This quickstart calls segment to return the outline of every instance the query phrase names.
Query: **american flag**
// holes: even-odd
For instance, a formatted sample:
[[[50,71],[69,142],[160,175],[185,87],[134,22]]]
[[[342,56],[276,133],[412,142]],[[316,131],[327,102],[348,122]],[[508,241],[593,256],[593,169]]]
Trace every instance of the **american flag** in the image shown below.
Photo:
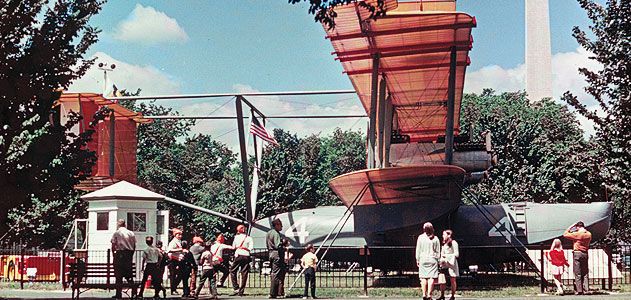
[[[269,143],[273,144],[275,146],[279,146],[278,142],[275,139],[259,122],[253,115],[252,117],[252,123],[251,121],[249,132]]]

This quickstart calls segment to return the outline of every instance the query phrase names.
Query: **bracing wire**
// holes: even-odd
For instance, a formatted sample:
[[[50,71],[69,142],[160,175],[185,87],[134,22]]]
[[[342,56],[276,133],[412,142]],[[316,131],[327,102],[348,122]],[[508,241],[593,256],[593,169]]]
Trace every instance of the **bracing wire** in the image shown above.
[[[352,214],[352,209],[361,199],[365,193],[368,188],[369,184],[367,182],[360,191],[351,204],[347,208],[345,212],[332,229],[327,235],[323,241],[317,249],[315,253],[317,255],[322,248],[326,243],[331,234],[335,231],[340,222],[344,219],[344,221],[342,225],[327,248],[324,253],[321,257],[316,266],[317,269],[328,252],[328,251],[335,241],[341,231]],[[289,293],[295,285],[297,281],[301,278],[304,273],[305,269],[303,268],[294,281],[287,292]]]
[[[499,225],[499,220],[492,215],[480,202],[477,196],[467,190],[465,190],[463,185],[457,181],[455,182],[463,192],[473,199],[473,203],[476,208],[483,216],[502,236],[516,251],[523,260],[533,267],[536,274],[541,276],[541,272],[531,260],[525,257],[518,247],[518,246],[513,243],[513,238],[519,245],[523,249],[528,249],[517,237],[517,236],[510,232],[508,232],[509,236],[506,236],[503,231],[500,230]]]

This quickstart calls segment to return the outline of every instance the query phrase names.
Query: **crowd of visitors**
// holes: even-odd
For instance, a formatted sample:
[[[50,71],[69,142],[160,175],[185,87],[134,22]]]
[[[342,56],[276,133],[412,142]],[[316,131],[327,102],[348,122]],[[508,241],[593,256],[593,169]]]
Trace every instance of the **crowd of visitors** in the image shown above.
[[[214,242],[205,242],[200,236],[193,237],[193,245],[189,247],[188,242],[182,239],[182,230],[172,229],[173,236],[165,252],[162,241],[158,241],[154,247],[154,237],[147,237],[145,241],[147,246],[142,255],[142,283],[150,279],[155,292],[154,298],[158,298],[160,293],[166,299],[166,290],[162,285],[165,267],[168,265],[171,295],[177,295],[180,282],[182,283],[182,298],[198,298],[206,281],[209,280],[209,294],[212,299],[217,299],[217,281],[215,277],[220,273],[219,286],[222,286],[229,275],[234,289],[231,296],[243,296],[249,274],[253,241],[247,234],[245,225],[239,225],[231,245],[225,244],[224,234],[218,234]],[[436,284],[440,287],[440,300],[445,299],[445,291],[448,277],[451,290],[450,300],[455,299],[459,274],[458,259],[460,255],[458,243],[453,237],[453,230],[443,230],[442,241],[435,235],[433,225],[428,222],[423,225],[423,232],[417,239],[415,255],[418,268],[423,300],[430,300]],[[269,298],[284,297],[284,283],[288,260],[293,257],[289,250],[289,240],[282,238],[281,233],[283,225],[280,219],[273,219],[272,224],[273,229],[268,231],[266,241],[271,270],[271,282]],[[123,278],[133,284],[132,264],[136,241],[134,233],[126,228],[125,220],[118,220],[117,229],[111,239],[114,260],[116,287],[116,293],[113,298],[121,298]],[[573,266],[576,293],[582,295],[588,290],[586,277],[588,273],[588,251],[591,240],[591,234],[582,222],[577,222],[566,230],[562,236],[573,242]],[[565,257],[561,240],[555,239],[546,255],[551,265],[549,272],[553,275],[558,294],[564,294],[564,288],[561,277],[570,265]],[[311,297],[315,300],[315,275],[318,264],[318,258],[315,254],[315,246],[308,244],[304,255],[300,260],[305,280],[303,299],[307,299],[310,290]],[[234,250],[232,264],[228,267],[228,260],[223,257],[225,250]],[[143,297],[145,286],[140,284],[139,297]],[[132,289],[132,297],[136,297],[136,290]],[[238,282],[238,275],[242,276]]]

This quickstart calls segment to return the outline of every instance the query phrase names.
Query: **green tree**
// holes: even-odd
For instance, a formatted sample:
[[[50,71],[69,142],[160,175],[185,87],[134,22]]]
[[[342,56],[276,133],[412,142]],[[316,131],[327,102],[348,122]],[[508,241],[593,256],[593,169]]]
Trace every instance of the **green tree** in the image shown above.
[[[593,55],[589,58],[599,62],[603,68],[599,70],[589,70],[585,68],[579,68],[579,72],[584,75],[587,82],[586,90],[595,100],[601,113],[589,108],[570,92],[564,94],[563,99],[581,114],[595,123],[596,134],[593,141],[600,158],[593,163],[600,167],[600,174],[611,193],[611,198],[615,204],[611,235],[627,241],[631,240],[631,207],[628,202],[631,197],[631,144],[631,1],[608,0],[605,7],[591,0],[578,0],[581,7],[586,10],[588,16],[592,23],[590,27],[593,38],[578,27],[574,27],[573,35],[581,46]]]
[[[243,207],[243,201],[235,202],[237,195],[243,195],[240,179],[235,179],[233,169],[236,162],[236,156],[226,145],[214,140],[208,135],[189,136],[190,129],[196,124],[194,120],[158,119],[151,123],[141,125],[138,129],[138,145],[137,156],[139,185],[169,197],[232,215],[244,214],[245,210],[236,209]],[[170,222],[172,226],[182,228],[185,232],[185,239],[196,233],[208,238],[218,231],[227,231],[228,223],[216,217],[171,203],[159,203],[160,209],[170,209]],[[162,116],[167,115],[179,115],[171,108],[164,107],[153,102],[131,102],[122,103],[128,108],[146,115]]]
[[[300,207],[301,194],[305,189],[308,184],[302,175],[304,164],[301,160],[300,150],[301,140],[296,135],[281,129],[274,129],[274,134],[275,138],[280,145],[276,147],[266,146],[263,154],[260,173],[259,202],[257,210],[257,214],[261,217],[294,210]]]
[[[322,161],[318,168],[318,172],[320,176],[314,183],[317,189],[318,201],[318,206],[327,205],[338,205],[341,203],[338,197],[333,193],[328,184],[330,180],[337,176],[350,172],[360,170],[366,168],[366,138],[360,131],[343,131],[337,128],[332,135],[322,138],[322,144],[320,153]]]
[[[309,6],[308,10],[309,14],[313,14],[315,22],[320,22],[330,28],[335,27],[335,19],[337,15],[334,9],[337,6],[357,2],[361,8],[367,10],[370,14],[370,18],[377,18],[378,16],[382,16],[386,14],[385,7],[386,1],[384,0],[369,1],[347,0],[330,0],[326,1],[318,0],[289,0],[289,3],[294,4],[305,2],[309,2]]]
[[[98,30],[88,25],[88,20],[100,10],[103,1],[82,1],[58,0],[51,9],[46,5],[48,1],[38,0],[23,1],[9,0],[0,2],[0,56],[2,60],[0,69],[0,151],[0,232],[7,232],[7,212],[13,209],[12,228],[19,234],[6,235],[14,240],[25,232],[35,231],[35,237],[27,239],[30,245],[57,246],[61,243],[67,220],[73,219],[80,210],[75,209],[78,204],[73,186],[89,172],[95,156],[84,148],[90,134],[78,136],[67,134],[67,129],[79,121],[75,115],[67,125],[48,121],[55,118],[55,111],[51,109],[63,90],[74,80],[82,76],[93,61],[82,59],[89,47],[97,41]],[[64,217],[50,222],[42,222],[47,216]],[[43,232],[52,233],[42,240]],[[72,207],[63,207],[65,203],[70,203]],[[29,212],[21,217],[20,211]],[[29,219],[27,224],[21,220]]]
[[[583,138],[583,133],[575,117],[566,107],[547,100],[531,103],[526,98],[524,93],[504,93],[498,96],[491,90],[486,90],[480,95],[468,94],[463,97],[461,127],[466,130],[461,134],[469,134],[469,129],[475,139],[481,132],[489,130],[492,134],[493,146],[499,158],[499,164],[491,170],[490,178],[483,183],[467,187],[485,204],[521,201],[532,201],[542,203],[557,203],[602,201],[602,190],[596,176],[595,156]],[[472,200],[465,197],[466,201]]]
[[[365,143],[361,132],[343,131],[338,127],[331,136],[321,137],[315,134],[301,139],[296,135],[280,129],[275,129],[274,134],[280,145],[276,147],[269,146],[265,149],[261,171],[261,186],[259,190],[259,216],[267,216],[299,209],[311,208],[326,205],[338,205],[342,203],[330,189],[327,183],[334,177],[353,171],[363,169],[365,165]]]

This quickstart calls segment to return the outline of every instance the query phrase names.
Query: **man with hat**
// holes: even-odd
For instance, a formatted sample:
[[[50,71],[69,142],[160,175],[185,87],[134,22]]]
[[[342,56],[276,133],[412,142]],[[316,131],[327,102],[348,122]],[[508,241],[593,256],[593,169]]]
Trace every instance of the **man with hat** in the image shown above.
[[[593,236],[585,227],[584,222],[580,221],[569,227],[563,234],[564,237],[573,241],[573,269],[575,280],[575,290],[578,295],[583,295],[588,289],[588,281],[585,277],[589,274],[588,261],[588,255],[589,245]]]
[[[171,295],[178,294],[177,287],[181,279],[178,268],[179,267],[179,263],[182,259],[183,250],[182,245],[182,230],[176,228],[172,229],[173,239],[169,243],[167,247],[167,252],[169,259],[169,263],[168,268],[169,272]]]
[[[231,296],[237,295],[242,296],[244,295],[244,290],[246,285],[250,267],[250,253],[253,248],[253,239],[246,234],[246,227],[243,225],[237,225],[237,234],[233,240],[232,246],[235,250],[234,259],[230,269],[231,280],[234,291]],[[237,272],[239,272],[241,276],[241,284],[239,285],[237,278]]]
[[[117,229],[111,239],[111,247],[114,257],[114,269],[116,288],[116,294],[112,298],[122,298],[122,282],[123,278],[133,285],[134,283],[132,271],[133,256],[136,248],[136,239],[134,233],[126,228],[126,222],[122,219],[117,220]],[[136,297],[136,289],[135,286],[132,290],[132,298]]]

